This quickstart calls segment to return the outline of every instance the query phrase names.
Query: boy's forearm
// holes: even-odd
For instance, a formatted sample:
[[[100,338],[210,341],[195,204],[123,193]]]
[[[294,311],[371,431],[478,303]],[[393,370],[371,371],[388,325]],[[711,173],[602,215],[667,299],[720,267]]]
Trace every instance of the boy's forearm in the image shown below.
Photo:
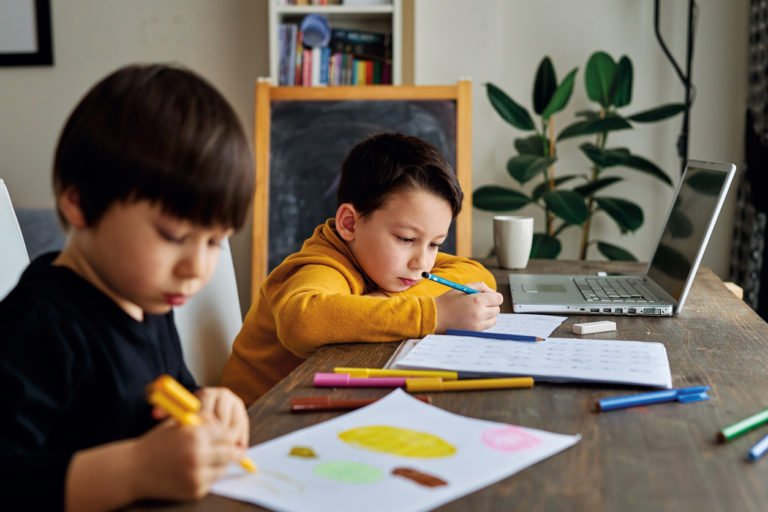
[[[75,454],[68,469],[65,486],[65,510],[90,512],[110,510],[129,504],[140,498],[133,476],[136,474],[135,440],[127,440],[107,444],[81,451]]]
[[[307,357],[322,345],[333,343],[358,342],[383,342],[422,337],[433,331],[436,324],[436,311],[434,301],[431,297],[393,297],[385,298],[318,293],[297,296],[283,306],[279,314],[278,336],[284,346],[300,357]]]

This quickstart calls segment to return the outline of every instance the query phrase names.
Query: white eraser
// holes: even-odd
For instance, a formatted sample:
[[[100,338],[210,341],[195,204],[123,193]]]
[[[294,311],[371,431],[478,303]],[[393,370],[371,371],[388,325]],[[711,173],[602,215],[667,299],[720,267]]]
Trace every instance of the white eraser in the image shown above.
[[[579,334],[588,334],[602,332],[612,331],[616,330],[616,323],[612,321],[596,321],[594,322],[589,322],[572,324],[572,332]]]

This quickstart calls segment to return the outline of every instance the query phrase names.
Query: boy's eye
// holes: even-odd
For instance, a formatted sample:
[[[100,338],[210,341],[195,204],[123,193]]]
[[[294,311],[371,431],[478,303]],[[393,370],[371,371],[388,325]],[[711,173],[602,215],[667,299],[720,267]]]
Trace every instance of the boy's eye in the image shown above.
[[[439,243],[433,242],[429,245],[433,248],[439,249],[443,244],[443,242]]]
[[[401,242],[406,243],[410,243],[414,241],[416,239],[405,237],[397,236],[397,237]]]
[[[183,237],[178,237],[166,231],[162,230],[158,230],[159,233],[162,238],[168,241],[175,243],[182,243],[183,241]]]
[[[224,239],[220,239],[212,238],[208,240],[208,245],[211,247],[221,248],[221,247],[223,243]]]

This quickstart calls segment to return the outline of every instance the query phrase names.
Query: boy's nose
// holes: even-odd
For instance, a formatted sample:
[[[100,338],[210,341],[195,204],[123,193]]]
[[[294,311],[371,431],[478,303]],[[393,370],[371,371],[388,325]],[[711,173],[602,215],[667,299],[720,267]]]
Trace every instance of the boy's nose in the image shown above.
[[[205,273],[208,267],[208,260],[209,256],[206,250],[206,247],[190,247],[182,259],[177,266],[177,272],[180,277],[189,278],[195,278],[202,277]]]
[[[431,267],[428,260],[429,258],[428,252],[425,248],[421,248],[416,250],[412,256],[411,261],[411,268],[416,270],[420,270],[429,269],[426,267]]]

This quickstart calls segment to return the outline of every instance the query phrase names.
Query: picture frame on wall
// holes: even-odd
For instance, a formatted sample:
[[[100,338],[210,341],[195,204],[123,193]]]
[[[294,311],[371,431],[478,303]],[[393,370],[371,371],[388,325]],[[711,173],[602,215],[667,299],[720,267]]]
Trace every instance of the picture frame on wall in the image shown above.
[[[0,66],[53,66],[52,26],[51,21],[50,0],[1,0],[0,5]]]

